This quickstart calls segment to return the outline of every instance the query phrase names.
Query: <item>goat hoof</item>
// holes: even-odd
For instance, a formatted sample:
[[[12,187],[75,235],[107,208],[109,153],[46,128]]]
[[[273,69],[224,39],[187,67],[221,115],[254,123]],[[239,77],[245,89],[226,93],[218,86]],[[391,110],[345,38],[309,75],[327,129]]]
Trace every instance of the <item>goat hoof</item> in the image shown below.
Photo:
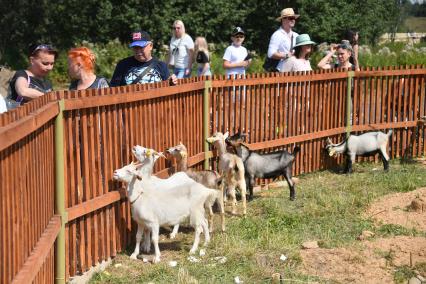
[[[192,255],[196,253],[196,249],[191,249],[189,252],[190,255]]]
[[[130,257],[131,259],[136,260],[137,260],[137,253],[133,253]]]
[[[159,263],[160,261],[160,257],[154,257],[152,261],[152,263]]]
[[[176,238],[176,234],[171,233],[170,235],[170,239],[175,239]]]

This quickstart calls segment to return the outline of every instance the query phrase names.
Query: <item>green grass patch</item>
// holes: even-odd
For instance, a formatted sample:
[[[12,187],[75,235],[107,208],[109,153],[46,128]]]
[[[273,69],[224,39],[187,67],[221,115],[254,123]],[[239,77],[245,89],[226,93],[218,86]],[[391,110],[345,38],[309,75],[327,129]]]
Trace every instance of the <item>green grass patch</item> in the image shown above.
[[[419,32],[421,33],[426,32],[426,17],[408,17],[405,21],[403,27],[403,32],[411,31],[412,32]]]

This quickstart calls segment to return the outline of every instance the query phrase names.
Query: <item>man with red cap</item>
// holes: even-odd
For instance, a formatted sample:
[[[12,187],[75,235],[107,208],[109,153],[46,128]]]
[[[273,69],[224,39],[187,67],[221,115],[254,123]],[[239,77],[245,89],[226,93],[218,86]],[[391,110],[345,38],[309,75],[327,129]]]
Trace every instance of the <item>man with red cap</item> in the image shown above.
[[[166,63],[163,62],[152,56],[153,43],[149,34],[144,31],[137,31],[132,33],[132,43],[128,46],[133,49],[134,55],[126,58],[119,61],[116,67],[110,83],[111,87],[128,85],[133,84],[142,84],[170,80],[171,84],[176,84],[177,80],[175,75],[170,76]]]

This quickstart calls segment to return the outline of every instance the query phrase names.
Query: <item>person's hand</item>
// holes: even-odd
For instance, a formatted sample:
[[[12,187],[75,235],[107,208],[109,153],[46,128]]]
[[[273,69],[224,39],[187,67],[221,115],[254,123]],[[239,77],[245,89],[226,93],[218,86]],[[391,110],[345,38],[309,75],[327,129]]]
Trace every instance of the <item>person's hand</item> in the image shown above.
[[[334,53],[337,49],[337,47],[338,45],[334,43],[330,44],[330,51]]]
[[[187,76],[191,74],[191,69],[189,68],[185,68],[185,73],[184,71],[185,76]]]
[[[169,77],[169,81],[170,85],[175,85],[177,84],[178,80],[175,74],[173,74]]]

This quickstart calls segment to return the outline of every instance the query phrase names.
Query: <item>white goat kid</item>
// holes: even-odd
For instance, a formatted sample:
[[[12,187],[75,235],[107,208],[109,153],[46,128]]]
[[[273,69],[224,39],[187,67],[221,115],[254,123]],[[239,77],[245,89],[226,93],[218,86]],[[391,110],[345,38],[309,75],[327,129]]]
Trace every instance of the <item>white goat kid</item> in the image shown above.
[[[221,132],[216,132],[214,135],[206,139],[208,143],[213,144],[219,153],[219,170],[220,174],[223,178],[222,186],[227,186],[227,191],[231,195],[232,199],[232,213],[236,215],[236,196],[235,189],[237,186],[240,190],[243,207],[243,215],[246,215],[246,184],[244,174],[244,166],[243,162],[240,157],[234,154],[228,153],[226,149],[225,139],[228,137],[229,133],[222,134]]]
[[[191,184],[176,186],[160,190],[156,189],[150,180],[144,180],[139,171],[143,165],[132,163],[122,168],[114,171],[114,179],[127,183],[127,189],[131,207],[132,217],[138,224],[136,247],[130,258],[135,259],[139,252],[139,246],[142,236],[143,231],[152,233],[152,241],[154,245],[155,253],[153,263],[159,262],[161,256],[158,244],[159,238],[159,228],[163,225],[173,225],[181,222],[188,217],[190,218],[190,223],[195,229],[195,237],[190,253],[194,253],[198,248],[201,230],[205,235],[205,246],[210,239],[207,221],[204,216],[204,205],[209,199],[212,204],[217,196],[215,190],[207,190],[199,187],[201,185],[193,181]]]
[[[221,185],[222,179],[216,171],[210,170],[197,171],[192,169],[188,169],[188,155],[187,148],[180,142],[178,145],[171,147],[166,150],[169,154],[175,158],[177,162],[177,171],[180,172],[180,171],[184,172],[191,178],[197,182],[202,184],[208,188],[212,188],[218,190],[218,198],[215,203],[218,205],[221,218],[221,228],[224,233],[225,229],[225,216],[222,186]],[[208,208],[209,212],[209,217],[210,232],[214,231],[213,230],[213,212],[212,207]]]
[[[378,131],[365,133],[358,136],[356,135],[351,135],[344,141],[338,144],[333,144],[330,138],[327,138],[327,144],[325,148],[328,152],[330,156],[335,156],[333,155],[344,153],[347,158],[346,172],[351,174],[352,170],[352,165],[355,161],[356,156],[370,156],[379,153],[383,163],[384,170],[389,170],[389,157],[387,153],[387,145],[390,137],[393,131],[389,130],[386,134],[382,132]]]

